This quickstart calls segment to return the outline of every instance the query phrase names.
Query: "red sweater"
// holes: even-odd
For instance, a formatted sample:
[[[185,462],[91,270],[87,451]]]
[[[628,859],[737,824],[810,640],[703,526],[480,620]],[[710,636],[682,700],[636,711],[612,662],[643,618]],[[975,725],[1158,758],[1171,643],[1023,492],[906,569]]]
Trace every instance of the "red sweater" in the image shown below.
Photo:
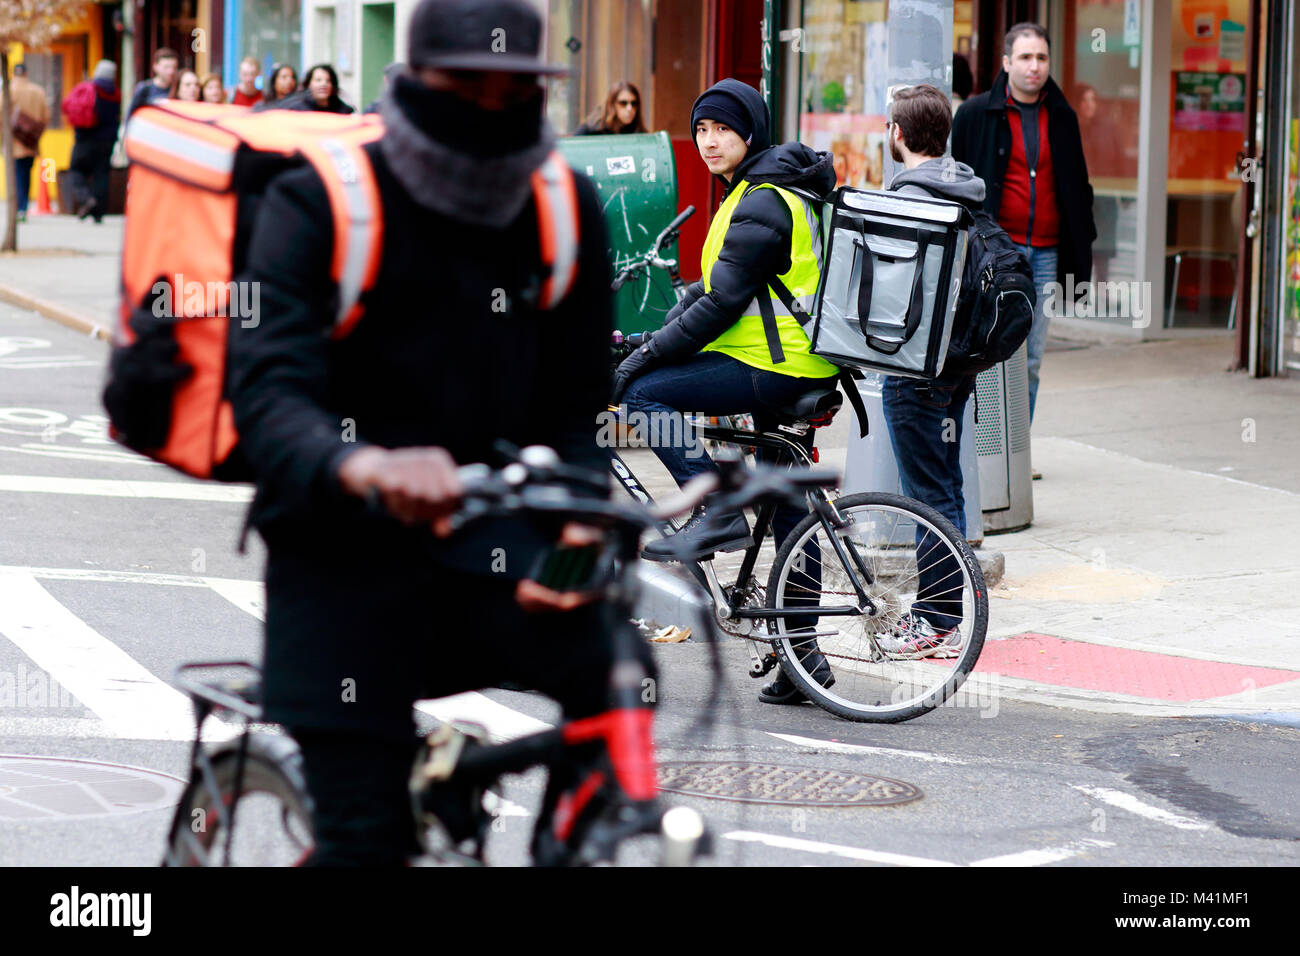
[[[1016,243],[1024,245],[1031,226],[1031,177],[1025,148],[1020,109],[1009,103],[1007,109],[1011,132],[1011,150],[1004,177],[998,221]],[[1059,240],[1060,216],[1055,194],[1055,187],[1048,133],[1048,109],[1041,101],[1037,111],[1038,127],[1038,155],[1033,184],[1032,232],[1029,244],[1036,247],[1057,245]]]
[[[263,93],[259,90],[255,90],[252,95],[246,95],[237,87],[235,87],[231,102],[235,105],[253,106],[260,102],[263,98]]]

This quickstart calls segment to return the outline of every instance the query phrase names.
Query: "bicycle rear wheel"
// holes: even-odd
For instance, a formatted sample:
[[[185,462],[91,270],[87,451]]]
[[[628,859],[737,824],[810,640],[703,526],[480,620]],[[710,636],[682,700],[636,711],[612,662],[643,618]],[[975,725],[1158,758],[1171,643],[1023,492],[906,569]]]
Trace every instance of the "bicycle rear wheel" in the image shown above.
[[[952,524],[933,509],[912,499],[890,494],[868,493],[840,497],[834,504],[848,523],[835,536],[847,560],[847,567],[816,514],[809,514],[789,535],[777,554],[768,583],[767,608],[808,607],[809,615],[769,620],[769,634],[791,635],[773,643],[783,670],[810,700],[839,717],[864,722],[901,722],[926,713],[950,699],[967,678],[982,651],[988,617],[987,591],[976,557]],[[857,607],[851,616],[818,615],[817,607]],[[860,600],[859,586],[871,605]]]
[[[313,847],[310,804],[301,775],[301,754],[290,738],[258,734],[251,736],[244,764],[241,792],[233,817],[233,839],[228,842],[232,820],[230,808],[236,782],[237,743],[226,746],[211,756],[212,778],[196,773],[183,794],[175,831],[170,836],[164,866],[293,866],[305,859]]]

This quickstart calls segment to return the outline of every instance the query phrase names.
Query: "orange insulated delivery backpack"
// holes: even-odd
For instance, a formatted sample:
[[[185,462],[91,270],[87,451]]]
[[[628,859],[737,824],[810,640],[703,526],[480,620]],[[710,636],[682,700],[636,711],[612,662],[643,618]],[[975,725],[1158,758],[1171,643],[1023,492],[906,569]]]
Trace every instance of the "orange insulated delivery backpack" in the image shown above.
[[[125,445],[195,477],[245,482],[253,477],[240,452],[228,390],[226,354],[231,330],[260,322],[258,289],[234,280],[243,271],[257,203],[272,177],[285,170],[309,162],[324,181],[335,225],[331,274],[339,289],[332,336],[343,339],[363,315],[362,297],[377,279],[383,240],[383,212],[373,170],[362,147],[383,135],[380,117],[272,110],[253,113],[242,107],[172,101],[138,109],[127,126],[124,148],[131,161],[122,262],[121,301],[104,397],[113,436]],[[554,308],[573,286],[578,250],[578,212],[572,172],[557,151],[532,176],[544,268],[539,308]]]

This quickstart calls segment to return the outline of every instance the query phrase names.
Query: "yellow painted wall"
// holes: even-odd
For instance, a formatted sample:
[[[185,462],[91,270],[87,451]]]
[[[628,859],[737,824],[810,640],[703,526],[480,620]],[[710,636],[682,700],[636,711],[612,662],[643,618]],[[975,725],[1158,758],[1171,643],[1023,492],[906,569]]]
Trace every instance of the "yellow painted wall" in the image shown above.
[[[35,200],[39,186],[39,172],[43,161],[47,158],[54,158],[56,169],[63,170],[68,168],[75,133],[65,118],[62,129],[50,129],[42,136],[39,146],[39,157],[33,171],[31,200]],[[86,79],[103,55],[103,51],[98,21],[100,8],[93,4],[84,17],[67,25],[60,38],[72,38],[79,34],[87,36]],[[0,199],[7,199],[9,169],[0,169]],[[22,61],[23,47],[15,43],[8,51],[11,66]],[[57,196],[56,184],[52,181],[48,186],[51,200]],[[51,103],[52,114],[60,109],[60,104]],[[71,89],[65,85],[65,95]]]

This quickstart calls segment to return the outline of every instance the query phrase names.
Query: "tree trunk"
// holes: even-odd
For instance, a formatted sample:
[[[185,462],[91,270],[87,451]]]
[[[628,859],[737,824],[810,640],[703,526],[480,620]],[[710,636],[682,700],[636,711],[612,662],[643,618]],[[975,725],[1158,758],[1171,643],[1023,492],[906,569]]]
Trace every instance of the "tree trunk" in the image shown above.
[[[0,104],[4,104],[0,111],[0,138],[3,142],[3,165],[7,199],[7,210],[5,234],[3,241],[0,245],[0,251],[17,251],[17,220],[18,198],[13,153],[11,96],[9,58],[6,47],[0,44]]]

